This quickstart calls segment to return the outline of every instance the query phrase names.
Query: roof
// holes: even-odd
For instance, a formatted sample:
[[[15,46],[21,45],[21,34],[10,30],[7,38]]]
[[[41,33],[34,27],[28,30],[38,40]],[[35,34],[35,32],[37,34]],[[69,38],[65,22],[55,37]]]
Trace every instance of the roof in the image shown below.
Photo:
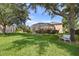
[[[54,25],[62,25],[62,23],[51,23]]]
[[[62,23],[38,23],[31,25],[34,26],[39,26],[37,25],[42,26],[46,26],[50,25],[48,26],[57,25],[62,25]]]

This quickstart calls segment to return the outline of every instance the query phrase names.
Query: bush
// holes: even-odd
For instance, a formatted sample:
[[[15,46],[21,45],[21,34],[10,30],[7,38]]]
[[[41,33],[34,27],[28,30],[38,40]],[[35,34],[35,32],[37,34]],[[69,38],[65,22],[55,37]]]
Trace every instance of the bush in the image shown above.
[[[79,41],[79,35],[75,35],[76,40]]]
[[[28,33],[32,33],[31,29],[27,29],[26,32]]]
[[[46,33],[51,34],[55,34],[59,32],[58,30],[46,30],[41,29],[34,31],[37,33]]]
[[[42,29],[38,29],[40,30],[37,30],[34,32],[39,33],[44,33],[46,32]]]
[[[32,32],[29,26],[23,25],[19,25],[16,30],[16,32],[23,32],[32,33]]]
[[[75,30],[75,34],[79,35],[79,29],[77,30]]]
[[[55,34],[59,32],[58,30],[53,30],[49,33],[51,34]]]

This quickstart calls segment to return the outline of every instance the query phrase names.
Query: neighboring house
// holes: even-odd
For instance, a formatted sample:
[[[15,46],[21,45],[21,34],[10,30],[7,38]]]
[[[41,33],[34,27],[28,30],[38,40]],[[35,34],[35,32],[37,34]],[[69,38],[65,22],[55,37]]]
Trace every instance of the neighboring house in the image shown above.
[[[8,33],[12,33],[16,31],[16,25],[14,24],[10,26],[6,26],[6,31],[4,32]],[[4,26],[0,25],[0,33],[3,33],[3,27]]]
[[[60,32],[58,33],[62,33],[63,31],[62,23],[51,24],[49,23],[36,23],[38,24],[33,24],[31,27],[32,31],[34,32],[40,29],[47,30],[45,29],[57,30]]]

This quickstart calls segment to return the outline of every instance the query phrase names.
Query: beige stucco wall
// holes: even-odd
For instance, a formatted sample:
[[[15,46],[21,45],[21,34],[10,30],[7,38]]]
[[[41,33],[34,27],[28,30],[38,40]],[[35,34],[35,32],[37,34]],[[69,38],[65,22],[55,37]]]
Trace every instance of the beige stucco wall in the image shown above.
[[[63,33],[63,28],[62,24],[58,24],[60,25],[54,25],[56,30],[60,31],[59,32],[59,33]]]

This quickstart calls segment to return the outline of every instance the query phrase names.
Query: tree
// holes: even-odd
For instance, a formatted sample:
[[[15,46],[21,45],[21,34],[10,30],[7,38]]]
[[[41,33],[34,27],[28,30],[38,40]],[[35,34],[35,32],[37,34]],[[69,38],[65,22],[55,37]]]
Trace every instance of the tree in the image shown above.
[[[0,4],[0,25],[4,26],[3,27],[3,33],[5,33],[6,27],[6,25],[11,25],[12,24],[11,19],[13,15],[12,12],[11,8],[10,10],[11,5],[9,4]]]
[[[74,24],[74,20],[78,18],[79,14],[79,10],[78,12],[79,8],[79,4],[68,4],[56,3],[57,4],[51,3],[53,4],[29,4],[29,6],[28,7],[36,10],[36,7],[40,6],[44,8],[45,8],[45,12],[48,12],[49,15],[53,17],[53,16],[57,15],[62,16],[62,17],[67,19],[69,26],[70,33],[70,37],[71,41],[75,41],[75,36],[74,38],[75,34],[74,28],[75,30]]]
[[[17,32],[19,30],[23,32],[31,33],[31,31],[30,27],[22,24],[23,25],[19,25],[17,28]]]
[[[4,31],[6,30],[6,26],[13,25],[11,24],[16,24],[16,25],[24,23],[27,19],[28,17],[29,19],[28,11],[27,10],[27,6],[24,4],[0,4],[0,25],[4,26],[3,27],[3,33],[7,33]]]
[[[31,20],[29,17],[29,11],[27,9],[27,5],[24,3],[18,3],[20,4],[15,4],[12,8],[15,10],[14,11],[16,18],[16,19],[20,22],[16,24],[23,24],[24,25],[26,21],[27,20]],[[16,9],[14,9],[14,8],[15,8]]]
[[[63,24],[62,23],[63,27],[63,32],[65,33],[69,33],[69,28],[67,19],[63,18],[62,22]]]
[[[79,19],[76,19],[75,22],[75,30],[79,29]]]
[[[69,33],[69,31],[68,20],[64,18],[63,19],[62,21],[63,25],[63,30],[65,34],[66,32]],[[77,19],[75,19],[74,22],[74,26],[75,30],[78,30],[79,28],[79,20]]]

